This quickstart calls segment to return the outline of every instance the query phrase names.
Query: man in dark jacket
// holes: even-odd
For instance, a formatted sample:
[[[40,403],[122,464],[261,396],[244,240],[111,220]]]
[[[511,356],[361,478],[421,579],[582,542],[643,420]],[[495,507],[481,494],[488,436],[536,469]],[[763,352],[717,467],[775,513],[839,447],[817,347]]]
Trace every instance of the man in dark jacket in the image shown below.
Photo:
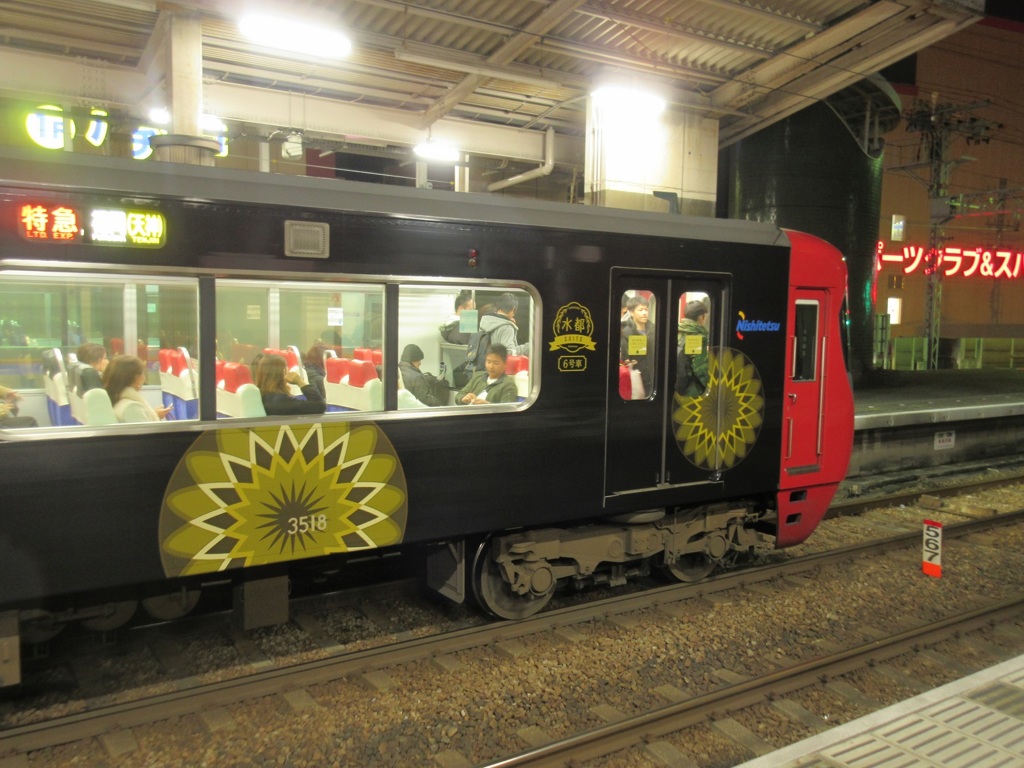
[[[78,394],[81,398],[87,390],[103,387],[102,375],[108,364],[106,349],[100,344],[88,342],[78,347],[76,356],[80,364]]]
[[[445,342],[464,345],[468,343],[471,335],[467,332],[460,332],[461,315],[464,310],[474,310],[476,307],[472,292],[468,290],[462,290],[455,299],[454,311],[439,328],[440,334]]]
[[[424,355],[420,347],[414,344],[409,344],[403,349],[399,369],[405,389],[409,391],[414,397],[425,405],[433,407],[447,404],[442,399],[438,380],[431,374],[422,372],[420,369]]]

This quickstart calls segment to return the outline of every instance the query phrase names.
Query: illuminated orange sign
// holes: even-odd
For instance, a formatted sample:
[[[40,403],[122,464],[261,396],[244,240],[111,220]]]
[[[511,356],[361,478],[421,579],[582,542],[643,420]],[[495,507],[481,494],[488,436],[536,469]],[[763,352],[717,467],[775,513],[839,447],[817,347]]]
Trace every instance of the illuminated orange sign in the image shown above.
[[[84,242],[107,245],[158,248],[164,245],[166,237],[166,219],[162,214],[152,211],[117,209],[93,209],[81,211],[66,205],[23,204],[18,210],[21,235],[29,240],[59,242]]]
[[[927,250],[921,246],[904,246],[901,253],[885,253],[885,243],[879,240],[876,255],[876,268],[879,272],[886,264],[898,264],[904,274],[911,274],[919,269],[926,275],[937,271],[948,277],[954,276],[990,278],[1018,278],[1024,270],[1024,253],[1007,249],[967,248],[948,246],[934,250]]]
[[[51,208],[40,205],[23,205],[20,210],[20,221],[23,235],[28,239],[70,241],[79,239],[80,233],[77,212],[70,208],[65,206]]]

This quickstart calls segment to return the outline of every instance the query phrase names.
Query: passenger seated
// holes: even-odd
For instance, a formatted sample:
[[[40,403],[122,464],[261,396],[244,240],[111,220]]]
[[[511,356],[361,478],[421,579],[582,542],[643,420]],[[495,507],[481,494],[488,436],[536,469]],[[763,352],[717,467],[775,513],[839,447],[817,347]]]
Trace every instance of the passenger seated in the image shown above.
[[[26,416],[18,416],[19,411],[16,401],[21,398],[18,392],[7,387],[0,385],[0,428],[25,428],[38,426],[38,422],[34,417]]]
[[[431,374],[420,370],[424,355],[422,350],[418,345],[408,344],[403,350],[399,367],[400,374],[405,388],[420,402],[431,407],[446,405],[448,390],[446,386]]]
[[[506,375],[506,369],[508,353],[507,348],[500,344],[491,344],[487,350],[485,360],[485,370],[475,372],[467,383],[457,394],[455,399],[458,404],[476,404],[517,402],[518,398],[517,386],[512,377]]]
[[[325,363],[324,359],[327,349],[322,342],[318,341],[312,345],[303,357],[303,365],[309,384],[315,386],[322,396],[326,398],[326,393],[324,381],[326,376]]]
[[[117,355],[110,362],[104,374],[104,386],[113,405],[114,414],[119,422],[159,421],[165,418],[170,410],[169,405],[154,409],[142,395],[141,391],[146,379],[146,365],[139,357],[132,355]]]
[[[81,364],[79,372],[78,395],[83,396],[86,391],[103,387],[102,375],[108,365],[107,353],[105,348],[100,344],[88,342],[79,346],[76,352],[77,361]]]
[[[255,384],[259,388],[267,415],[323,414],[327,404],[315,386],[308,384],[303,386],[301,377],[296,371],[288,371],[285,359],[279,355],[269,354],[260,359]],[[300,386],[305,399],[290,395],[289,385]]]

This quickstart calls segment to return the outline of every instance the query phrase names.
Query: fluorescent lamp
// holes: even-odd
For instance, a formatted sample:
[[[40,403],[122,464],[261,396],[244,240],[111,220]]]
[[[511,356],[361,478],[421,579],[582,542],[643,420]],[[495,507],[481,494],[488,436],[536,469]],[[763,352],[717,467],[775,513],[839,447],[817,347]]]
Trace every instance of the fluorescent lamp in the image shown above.
[[[612,85],[598,87],[591,94],[592,98],[603,107],[630,114],[646,117],[653,117],[661,114],[667,106],[664,99],[650,92],[634,88]]]
[[[227,125],[217,116],[209,114],[203,114],[200,118],[200,129],[209,134],[217,134],[227,132]]]
[[[444,141],[432,140],[432,139],[418,145],[413,149],[416,156],[424,160],[439,162],[457,162],[460,154],[459,150],[454,144]]]
[[[351,52],[352,42],[343,34],[320,25],[301,23],[284,18],[262,15],[251,15],[243,18],[239,23],[239,27],[243,34],[252,41],[265,46],[325,58],[343,58]]]

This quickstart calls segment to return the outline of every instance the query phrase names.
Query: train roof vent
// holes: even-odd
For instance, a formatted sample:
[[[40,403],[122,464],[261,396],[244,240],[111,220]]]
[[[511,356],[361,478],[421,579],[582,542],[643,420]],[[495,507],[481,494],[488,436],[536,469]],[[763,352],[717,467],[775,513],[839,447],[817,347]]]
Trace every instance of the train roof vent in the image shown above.
[[[329,258],[329,227],[328,223],[285,220],[285,255],[290,257],[311,258]]]

